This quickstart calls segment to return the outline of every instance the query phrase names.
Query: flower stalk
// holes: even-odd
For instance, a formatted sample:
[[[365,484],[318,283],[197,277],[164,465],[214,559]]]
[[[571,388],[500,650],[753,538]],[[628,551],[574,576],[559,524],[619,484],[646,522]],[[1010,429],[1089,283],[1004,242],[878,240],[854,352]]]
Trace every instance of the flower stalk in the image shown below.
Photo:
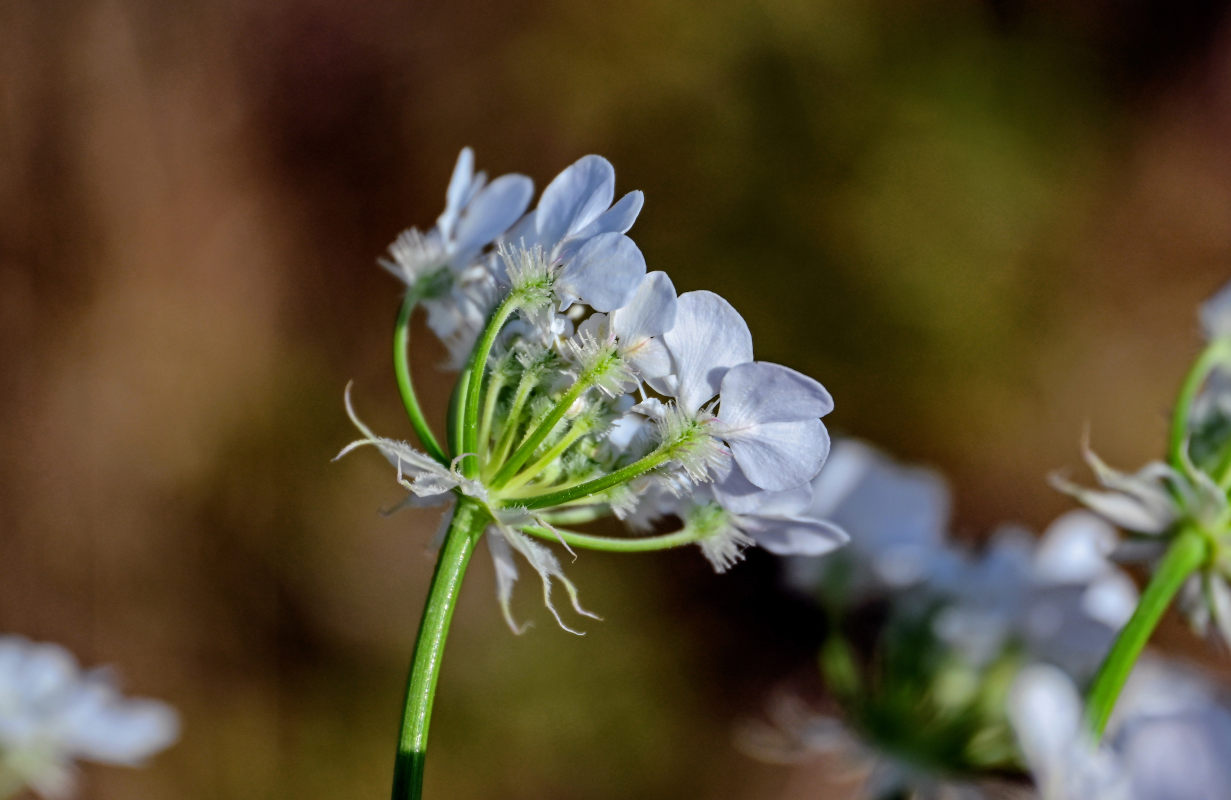
[[[462,497],[459,501],[441,549],[431,583],[417,638],[408,679],[394,772],[392,800],[417,800],[421,797],[430,719],[448,631],[467,565],[488,520],[486,511],[472,500]]]
[[[1184,529],[1176,536],[1141,596],[1136,609],[1118,636],[1096,675],[1088,696],[1087,714],[1089,723],[1096,739],[1102,736],[1120,693],[1141,653],[1175,595],[1186,580],[1209,559],[1211,549],[1209,539],[1202,533],[1190,527]]]

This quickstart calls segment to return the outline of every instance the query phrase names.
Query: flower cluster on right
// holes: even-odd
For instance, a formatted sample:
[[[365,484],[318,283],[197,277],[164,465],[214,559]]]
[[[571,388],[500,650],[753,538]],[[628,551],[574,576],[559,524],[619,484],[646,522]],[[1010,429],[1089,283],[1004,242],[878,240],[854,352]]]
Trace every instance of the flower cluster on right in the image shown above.
[[[1231,796],[1231,700],[1212,678],[1191,666],[1139,649],[1173,595],[1195,629],[1231,641],[1231,555],[1231,510],[1231,285],[1205,304],[1200,316],[1208,342],[1179,391],[1167,457],[1129,474],[1115,469],[1084,448],[1099,488],[1087,488],[1067,477],[1053,476],[1054,484],[1089,507],[1060,516],[1039,538],[1011,525],[995,530],[982,548],[962,544],[950,536],[950,496],[944,480],[933,470],[902,465],[864,442],[839,439],[813,484],[814,510],[850,533],[850,545],[826,558],[793,557],[785,572],[789,585],[814,599],[828,620],[819,659],[822,677],[839,710],[821,714],[790,693],[773,702],[766,720],[749,723],[738,738],[746,750],[770,760],[799,760],[823,751],[853,757],[864,766],[863,798],[994,798],[1022,790],[1025,778],[1043,800],[1182,800]],[[1151,579],[1141,594],[1121,565],[1145,566]]]

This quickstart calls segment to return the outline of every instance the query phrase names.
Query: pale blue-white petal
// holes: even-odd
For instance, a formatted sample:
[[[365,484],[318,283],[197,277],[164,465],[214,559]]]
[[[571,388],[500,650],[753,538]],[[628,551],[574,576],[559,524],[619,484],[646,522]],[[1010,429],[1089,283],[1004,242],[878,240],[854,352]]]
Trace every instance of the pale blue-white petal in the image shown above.
[[[528,205],[533,193],[533,183],[527,176],[510,174],[499,177],[477,194],[467,206],[457,226],[453,242],[454,266],[460,268],[467,266],[482,249],[492,242],[518,220]]]
[[[721,480],[714,483],[711,488],[715,498],[724,509],[736,514],[758,514],[776,516],[803,516],[812,504],[811,484],[806,483],[794,488],[781,491],[767,491],[750,482],[740,468],[735,465]]]
[[[1201,306],[1199,313],[1200,322],[1207,338],[1211,339],[1225,337],[1231,337],[1231,282],[1220,289]]]
[[[673,284],[665,272],[655,271],[646,275],[627,304],[613,311],[611,317],[611,327],[625,348],[635,347],[646,339],[659,336],[672,328],[675,323],[678,302]]]
[[[604,233],[626,233],[633,225],[643,205],[643,194],[638,190],[626,194],[609,209],[605,211],[588,224],[578,230],[569,233],[555,250],[556,257],[561,260],[567,260],[591,237]]]
[[[724,376],[721,383],[721,402],[719,417],[727,426],[735,428],[766,422],[789,422],[821,417],[833,410],[834,404],[831,396],[820,383],[810,377],[782,365],[766,362],[752,362],[734,366]]]
[[[615,176],[613,167],[606,159],[596,155],[587,155],[565,169],[551,181],[542,194],[535,215],[537,242],[549,250],[567,236],[580,230],[589,224],[611,205],[614,194]]]
[[[683,409],[692,414],[717,394],[723,377],[731,367],[751,361],[753,354],[751,334],[744,320],[725,299],[710,291],[694,291],[679,295],[675,325],[661,337],[671,354],[674,365],[673,381],[659,380],[649,381],[653,388],[676,397]]]
[[[632,240],[622,234],[608,233],[591,238],[563,268],[556,279],[556,290],[563,298],[576,298],[598,311],[611,311],[625,305],[633,295],[645,275],[646,267],[644,257]]]
[[[1057,583],[1089,582],[1113,569],[1108,559],[1117,542],[1116,532],[1108,523],[1089,512],[1077,510],[1062,515],[1050,525],[1039,542],[1034,559],[1034,573],[1037,579]]]
[[[1045,776],[1059,768],[1067,752],[1082,740],[1083,709],[1080,697],[1070,678],[1059,669],[1049,665],[1031,665],[1021,671],[1010,690],[1008,712],[1026,761],[1036,774]]]
[[[446,240],[451,239],[461,213],[472,191],[474,156],[472,148],[464,147],[457,158],[446,193],[446,207],[437,220],[437,226]]]
[[[173,744],[179,736],[179,717],[172,708],[158,701],[138,699],[122,701],[117,697],[89,713],[72,720],[66,741],[78,755],[90,760],[112,764],[135,765]]]
[[[742,518],[745,532],[754,539],[759,546],[776,555],[819,556],[830,552],[848,542],[849,538],[845,531],[829,522],[801,517],[781,517],[754,515]]]

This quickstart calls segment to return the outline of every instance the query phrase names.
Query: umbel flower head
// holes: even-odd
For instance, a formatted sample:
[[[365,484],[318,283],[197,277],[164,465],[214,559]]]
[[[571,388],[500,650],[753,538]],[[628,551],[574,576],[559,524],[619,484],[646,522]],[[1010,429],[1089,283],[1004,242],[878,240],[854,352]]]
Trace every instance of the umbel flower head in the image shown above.
[[[827,552],[847,541],[844,532],[812,512],[812,481],[827,457],[830,442],[822,419],[834,405],[822,384],[785,366],[755,360],[751,334],[740,314],[724,299],[706,290],[678,294],[666,273],[651,270],[628,233],[644,203],[640,191],[615,199],[615,170],[601,156],[584,156],[551,181],[532,210],[525,212],[531,193],[528,178],[507,175],[487,184],[473,175],[472,154],[463,150],[448,191],[446,211],[429,233],[407,232],[394,243],[384,264],[409,286],[403,317],[417,302],[427,303],[430,327],[447,345],[460,372],[452,400],[446,445],[441,447],[419,411],[407,372],[401,392],[424,449],[372,433],[346,405],[362,436],[342,451],[369,444],[385,454],[414,504],[465,502],[487,518],[487,546],[496,564],[497,592],[507,620],[518,631],[508,607],[520,555],[540,577],[549,609],[553,586],[563,586],[577,612],[585,614],[552,546],[640,552],[695,543],[719,571],[730,567],[754,543],[776,554]],[[607,516],[619,517],[641,535],[676,520],[676,531],[633,537],[598,537],[572,529]]]
[[[1101,488],[1086,488],[1057,475],[1052,482],[1128,533],[1119,555],[1126,560],[1145,560],[1155,564],[1178,537],[1196,535],[1205,541],[1207,555],[1201,567],[1187,580],[1180,594],[1180,604],[1191,624],[1202,633],[1213,627],[1225,642],[1231,642],[1231,503],[1228,498],[1231,487],[1231,284],[1202,306],[1199,314],[1208,344],[1194,363],[1180,391],[1172,422],[1167,460],[1152,461],[1135,472],[1123,472],[1107,465],[1085,444],[1083,454]]]
[[[117,765],[135,766],[171,745],[178,738],[179,724],[175,711],[159,701],[123,698],[105,671],[82,672],[72,654],[56,644],[31,643],[19,636],[0,636],[0,797],[8,797],[27,788],[46,798],[63,798],[72,793],[75,760],[84,760]]]

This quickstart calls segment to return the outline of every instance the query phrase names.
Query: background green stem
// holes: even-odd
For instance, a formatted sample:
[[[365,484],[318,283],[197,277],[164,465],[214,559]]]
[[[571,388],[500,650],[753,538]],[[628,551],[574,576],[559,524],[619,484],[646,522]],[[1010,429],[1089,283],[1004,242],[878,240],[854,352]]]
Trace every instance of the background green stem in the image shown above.
[[[694,531],[686,529],[673,533],[647,537],[619,538],[591,535],[557,528],[555,529],[531,525],[520,528],[524,532],[550,541],[562,541],[572,547],[609,552],[650,552],[684,546],[697,542],[698,538]]]
[[[408,680],[393,779],[392,800],[417,800],[421,799],[429,724],[449,626],[467,564],[488,520],[486,512],[470,499],[464,497],[459,500],[435,568],[419,630]]]
[[[1099,670],[1090,689],[1087,710],[1089,721],[1096,739],[1102,736],[1118,697],[1139,656],[1176,593],[1188,577],[1206,561],[1209,555],[1209,543],[1203,534],[1190,528],[1183,528],[1175,538],[1141,596],[1138,606],[1120,633]]]
[[[447,464],[449,460],[431,430],[420,408],[412,381],[409,362],[409,321],[418,299],[417,295],[412,291],[407,294],[403,303],[395,327],[393,361],[398,390],[415,432],[428,453],[442,463]]]
[[[1186,447],[1189,434],[1189,418],[1193,402],[1202,386],[1216,367],[1221,364],[1226,365],[1231,359],[1231,341],[1221,338],[1212,341],[1198,357],[1185,376],[1178,394],[1172,418],[1169,442],[1169,454],[1171,465],[1184,472],[1184,460],[1183,452]]]

